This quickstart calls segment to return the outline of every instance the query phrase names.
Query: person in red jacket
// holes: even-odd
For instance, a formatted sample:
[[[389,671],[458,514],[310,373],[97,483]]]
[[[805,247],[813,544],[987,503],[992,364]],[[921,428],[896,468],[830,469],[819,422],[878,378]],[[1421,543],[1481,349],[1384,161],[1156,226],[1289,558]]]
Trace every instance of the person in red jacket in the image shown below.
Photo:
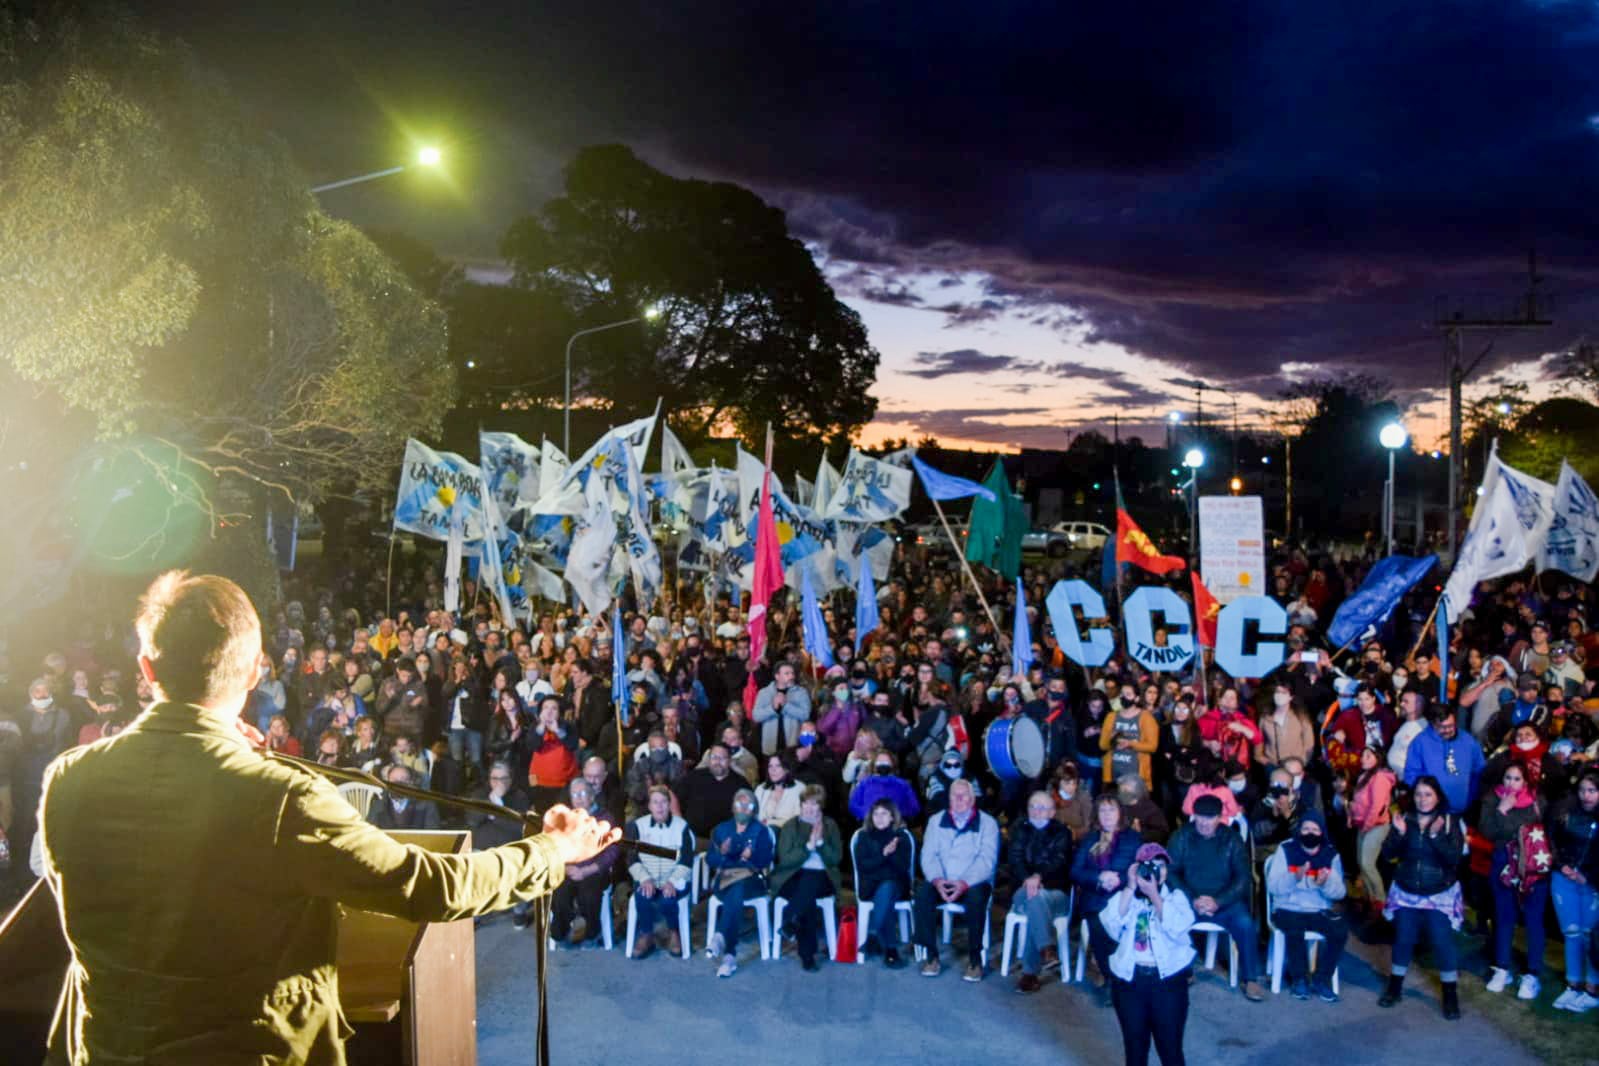
[[[565,800],[565,792],[570,782],[580,772],[576,756],[578,738],[576,725],[562,720],[560,698],[546,695],[540,702],[537,722],[533,730],[532,754],[528,770],[528,780],[533,810],[542,811]]]
[[[1220,691],[1215,706],[1207,710],[1197,721],[1202,743],[1223,763],[1238,763],[1247,767],[1252,764],[1254,746],[1263,742],[1263,736],[1258,726],[1250,717],[1240,701],[1238,690],[1228,685]]]
[[[1335,717],[1325,739],[1339,743],[1345,753],[1358,763],[1359,755],[1369,746],[1376,746],[1386,751],[1391,745],[1399,724],[1392,710],[1380,701],[1374,688],[1368,684],[1362,684],[1356,689],[1354,705]],[[1330,754],[1329,761],[1334,761]]]

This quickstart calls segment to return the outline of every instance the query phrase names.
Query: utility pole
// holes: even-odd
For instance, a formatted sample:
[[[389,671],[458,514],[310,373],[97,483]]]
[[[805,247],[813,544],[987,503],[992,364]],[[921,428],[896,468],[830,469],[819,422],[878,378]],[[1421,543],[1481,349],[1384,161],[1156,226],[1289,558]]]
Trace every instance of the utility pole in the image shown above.
[[[1537,273],[1535,249],[1528,252],[1528,275],[1526,292],[1511,314],[1501,317],[1470,317],[1461,309],[1436,316],[1433,326],[1444,335],[1449,412],[1448,490],[1445,518],[1448,530],[1447,543],[1451,559],[1455,558],[1457,543],[1457,521],[1462,470],[1462,387],[1465,380],[1492,350],[1493,339],[1468,364],[1464,363],[1464,337],[1466,333],[1496,333],[1504,331],[1541,329],[1552,325],[1541,304],[1539,290],[1542,280]]]

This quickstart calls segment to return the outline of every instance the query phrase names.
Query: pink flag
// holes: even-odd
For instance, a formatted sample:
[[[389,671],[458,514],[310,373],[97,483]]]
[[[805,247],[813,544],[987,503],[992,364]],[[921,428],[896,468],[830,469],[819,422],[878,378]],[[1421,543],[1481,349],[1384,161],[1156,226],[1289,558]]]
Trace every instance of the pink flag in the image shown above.
[[[755,679],[756,668],[763,656],[767,641],[767,608],[772,595],[784,582],[781,552],[770,491],[772,442],[769,428],[758,518],[755,537],[755,553],[751,603],[747,627],[750,637],[749,673],[744,693],[746,710],[753,709],[757,691]]]

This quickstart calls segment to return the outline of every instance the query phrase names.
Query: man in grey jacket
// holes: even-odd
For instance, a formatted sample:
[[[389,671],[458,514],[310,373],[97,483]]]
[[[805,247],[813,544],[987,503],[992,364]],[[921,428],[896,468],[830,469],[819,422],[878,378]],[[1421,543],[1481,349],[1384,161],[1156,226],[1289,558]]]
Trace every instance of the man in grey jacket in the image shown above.
[[[782,750],[796,745],[800,724],[811,718],[811,702],[809,694],[802,686],[796,684],[796,672],[793,663],[781,662],[774,667],[773,682],[758,692],[750,717],[758,729],[757,746],[759,755],[764,759]]]
[[[957,903],[963,907],[968,940],[969,961],[963,979],[978,983],[984,976],[985,934],[989,923],[989,909],[998,857],[1000,836],[997,823],[991,816],[976,809],[975,794],[970,782],[962,778],[950,784],[948,809],[928,822],[920,854],[924,880],[916,885],[913,906],[915,944],[926,952],[921,975],[936,978],[942,971],[937,936],[942,924],[936,910],[939,905]]]

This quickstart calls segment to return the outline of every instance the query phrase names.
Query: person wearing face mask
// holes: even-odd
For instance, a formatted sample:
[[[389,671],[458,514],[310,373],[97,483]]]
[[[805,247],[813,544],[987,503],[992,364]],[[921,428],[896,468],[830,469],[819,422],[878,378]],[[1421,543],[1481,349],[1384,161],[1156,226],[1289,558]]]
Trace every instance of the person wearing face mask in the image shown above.
[[[863,721],[862,707],[855,699],[842,671],[835,668],[837,672],[830,683],[828,704],[816,723],[816,728],[835,757],[841,760],[848,755]]]
[[[1208,754],[1201,741],[1193,713],[1193,702],[1190,694],[1184,692],[1172,702],[1165,724],[1159,726],[1159,740],[1153,764],[1157,793],[1161,798],[1163,808],[1170,814],[1175,814],[1182,804],[1188,789],[1200,779]]]
[[[1382,845],[1388,835],[1391,818],[1391,803],[1397,775],[1385,765],[1381,748],[1369,747],[1361,754],[1360,771],[1354,781],[1348,815],[1350,826],[1355,833],[1360,879],[1365,891],[1363,905],[1367,918],[1375,920],[1386,894],[1383,879],[1377,864]]]
[[[1012,822],[1005,857],[1014,887],[1010,911],[1026,915],[1027,923],[1023,949],[1022,973],[1015,990],[1026,995],[1041,988],[1040,974],[1046,962],[1070,963],[1054,958],[1056,937],[1055,920],[1068,917],[1070,874],[1073,846],[1072,831],[1056,818],[1056,806],[1049,792],[1036,791],[1026,798],[1026,817]]]
[[[767,893],[766,873],[773,863],[775,852],[772,832],[756,819],[757,799],[748,788],[739,788],[731,803],[732,817],[716,826],[711,835],[706,859],[711,872],[711,888],[720,904],[717,924],[706,953],[709,958],[719,961],[717,977],[730,978],[737,969],[737,947],[744,919],[743,909],[746,900]]]
[[[996,820],[977,809],[975,792],[969,780],[959,779],[950,784],[947,810],[929,819],[919,857],[925,880],[916,885],[913,894],[913,926],[915,942],[925,955],[921,971],[923,977],[937,977],[942,969],[938,946],[939,918],[935,908],[941,903],[961,903],[964,907],[968,957],[964,980],[979,983],[984,977],[985,932],[989,923],[989,906],[998,859],[999,831]]]
[[[649,790],[657,784],[675,788],[686,772],[683,760],[670,748],[663,730],[651,730],[645,743],[636,753],[625,779],[625,791],[632,809],[642,812],[645,807]]]
[[[1104,692],[1095,690],[1088,693],[1079,712],[1073,716],[1074,739],[1079,768],[1085,781],[1103,781],[1103,761],[1100,741],[1110,707]],[[1063,706],[1067,699],[1064,678],[1052,679],[1046,693],[1046,701],[1058,699]],[[1049,713],[1055,713],[1056,703],[1050,702]]]
[[[975,796],[981,796],[980,785],[968,775],[965,759],[958,750],[951,749],[944,752],[933,774],[929,776],[924,793],[924,806],[930,817],[947,809],[949,788],[956,780],[967,780],[971,785]]]
[[[1284,971],[1295,999],[1307,1000],[1312,992],[1306,934],[1315,933],[1323,937],[1313,983],[1313,991],[1323,1002],[1336,1003],[1339,998],[1331,983],[1348,938],[1348,924],[1342,915],[1332,910],[1332,905],[1346,896],[1346,885],[1341,859],[1327,837],[1325,822],[1320,812],[1312,809],[1302,815],[1293,836],[1267,860],[1264,877],[1272,900],[1272,922],[1284,936]]]
[[[877,753],[871,774],[861,776],[851,793],[849,801],[849,812],[858,820],[865,820],[866,812],[877,802],[886,800],[894,805],[902,820],[913,818],[921,811],[921,804],[909,782],[898,774],[896,757],[891,752],[884,750]]]
[[[1493,901],[1493,964],[1487,986],[1488,992],[1502,993],[1513,978],[1512,944],[1518,920],[1525,926],[1528,964],[1519,981],[1517,998],[1530,1001],[1538,997],[1544,950],[1544,914],[1549,898],[1550,885],[1547,868],[1540,874],[1526,861],[1532,851],[1528,837],[1536,826],[1542,843],[1543,807],[1522,765],[1513,763],[1505,767],[1499,783],[1483,797],[1476,829],[1492,849],[1488,881]]]
[[[1140,778],[1148,789],[1153,787],[1152,757],[1159,747],[1159,726],[1152,712],[1137,702],[1130,702],[1104,721],[1099,740],[1102,757],[1102,781],[1108,785],[1131,775]]]
[[[1288,758],[1310,759],[1315,753],[1315,727],[1305,707],[1294,699],[1292,690],[1287,685],[1279,685],[1264,693],[1258,724],[1263,739],[1254,752],[1255,763],[1263,768],[1278,765]]]
[[[1063,760],[1058,766],[1052,779],[1049,791],[1055,806],[1055,818],[1070,830],[1074,841],[1083,839],[1089,832],[1093,821],[1093,797],[1091,792],[1080,780],[1078,768],[1074,760]]]
[[[1396,926],[1389,978],[1377,1006],[1387,1008],[1399,1003],[1415,946],[1423,935],[1427,936],[1441,973],[1443,1018],[1453,1021],[1460,1017],[1458,990],[1458,952],[1453,935],[1462,925],[1464,914],[1463,894],[1457,873],[1464,844],[1463,825],[1450,811],[1450,802],[1444,787],[1430,774],[1416,777],[1412,791],[1413,814],[1394,814],[1391,830],[1382,850],[1382,859],[1396,863],[1384,913]]]
[[[1491,751],[1504,745],[1519,726],[1528,725],[1535,727],[1540,734],[1546,734],[1550,726],[1551,712],[1542,700],[1542,685],[1539,677],[1529,672],[1521,674],[1517,681],[1515,699],[1494,715],[1487,728],[1484,747]]]
[[[888,969],[901,969],[905,964],[898,950],[896,904],[910,898],[914,842],[893,801],[885,798],[873,802],[858,837],[851,843],[852,857],[857,880],[857,898],[872,909],[864,916],[868,933],[862,949],[866,959],[881,954]]]
[[[804,971],[818,971],[817,944],[821,914],[815,903],[820,899],[835,896],[841,888],[840,865],[843,849],[841,833],[835,821],[824,814],[825,792],[817,786],[805,786],[799,795],[799,809],[797,815],[785,823],[778,832],[776,859],[771,878],[774,897],[786,900],[782,935],[793,937]]]
[[[896,711],[894,705],[894,695],[885,688],[872,693],[864,710],[862,729],[870,729],[879,739],[883,748],[893,753],[897,759],[903,758],[909,750],[908,731],[908,720],[902,711]]]
[[[1223,805],[1222,821],[1230,823],[1242,812],[1247,812],[1259,796],[1249,781],[1247,770],[1240,764],[1234,763],[1222,765],[1209,758],[1204,765],[1202,776],[1186,790],[1182,806],[1182,814],[1191,817],[1196,803],[1203,796],[1213,796]]]
[[[1529,723],[1515,728],[1507,738],[1506,744],[1488,760],[1482,776],[1483,790],[1488,794],[1511,766],[1518,766],[1523,769],[1528,789],[1545,801],[1556,802],[1564,796],[1567,783],[1563,769],[1549,752],[1550,743],[1538,728]]]

